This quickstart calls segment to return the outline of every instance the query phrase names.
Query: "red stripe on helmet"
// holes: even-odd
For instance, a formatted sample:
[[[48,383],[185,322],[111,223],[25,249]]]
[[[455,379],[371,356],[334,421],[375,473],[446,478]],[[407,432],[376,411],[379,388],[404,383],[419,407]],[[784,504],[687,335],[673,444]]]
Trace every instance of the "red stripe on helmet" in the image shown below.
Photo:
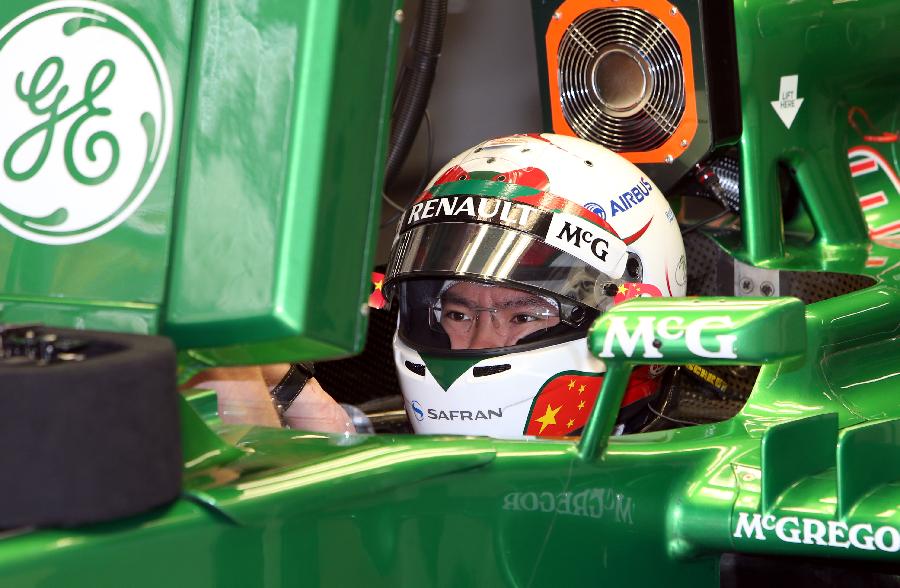
[[[416,199],[414,203],[429,199],[433,197],[433,195],[430,190],[435,186],[451,182],[468,179],[468,173],[461,166],[456,165],[446,171],[434,182]]]
[[[650,217],[652,218],[637,232],[630,236],[623,239],[623,241],[626,245],[630,245],[639,239],[646,231],[649,227],[654,217]]]
[[[491,180],[535,188],[542,191],[546,190],[549,185],[549,179],[546,173],[539,168],[532,167],[528,167],[497,173]]]
[[[589,221],[599,226],[615,236],[620,237],[615,230],[608,222],[597,214],[588,210],[582,206],[576,203],[559,196],[546,192],[540,194],[516,197],[512,200],[519,202],[552,212],[565,212]]]

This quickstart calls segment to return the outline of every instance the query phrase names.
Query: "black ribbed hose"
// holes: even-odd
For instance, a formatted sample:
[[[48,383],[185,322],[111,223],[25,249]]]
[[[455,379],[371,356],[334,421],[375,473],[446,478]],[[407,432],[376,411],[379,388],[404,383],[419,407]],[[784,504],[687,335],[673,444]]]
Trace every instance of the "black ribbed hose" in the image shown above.
[[[447,7],[447,0],[423,0],[420,12],[417,30],[405,66],[405,70],[395,98],[395,106],[392,118],[389,151],[386,165],[384,185],[389,186],[395,179],[408,155],[416,136],[428,103],[442,46]]]

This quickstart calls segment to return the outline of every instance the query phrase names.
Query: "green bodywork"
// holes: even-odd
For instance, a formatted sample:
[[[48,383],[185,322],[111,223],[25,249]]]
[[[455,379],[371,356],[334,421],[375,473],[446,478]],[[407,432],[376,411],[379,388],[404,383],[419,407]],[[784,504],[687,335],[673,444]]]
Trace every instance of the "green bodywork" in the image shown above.
[[[834,523],[839,542],[855,524],[858,543],[869,544],[882,527],[900,528],[897,438],[900,406],[896,399],[900,295],[895,288],[878,287],[807,307],[792,299],[664,301],[638,300],[613,308],[591,332],[592,349],[600,354],[610,323],[620,318],[633,325],[642,317],[686,324],[725,311],[736,320],[736,362],[764,364],[748,403],[738,416],[721,423],[611,438],[609,415],[598,408],[580,442],[413,436],[334,436],[217,424],[210,394],[196,394],[184,422],[186,462],[184,495],[173,505],[137,518],[71,531],[26,532],[5,538],[0,560],[4,579],[12,585],[73,583],[78,578],[94,586],[162,584],[235,585],[554,585],[626,576],[633,585],[717,585],[720,553],[734,552],[897,561],[899,545],[883,530],[878,543],[893,550],[830,546],[828,532],[815,542],[816,525]],[[598,407],[619,402],[631,365],[657,360],[628,357],[616,348]],[[780,347],[756,327],[774,325],[794,331]],[[796,528],[801,542],[782,541],[762,519],[781,522],[789,539]],[[692,358],[687,347],[673,348],[671,362]],[[653,565],[630,566],[634,552]],[[811,527],[813,540],[804,544],[803,524]],[[859,399],[881,399],[866,406]]]
[[[104,3],[136,21],[160,52],[172,84],[174,129],[172,146],[157,183],[138,211],[115,229],[87,242],[63,246],[32,242],[5,231],[0,232],[0,323],[40,321],[51,325],[169,335],[186,354],[185,365],[260,363],[341,356],[361,351],[365,337],[369,278],[377,236],[381,189],[398,29],[394,16],[400,0],[319,2],[176,0],[151,5],[133,0],[115,0]],[[5,23],[41,3],[35,0],[9,0],[0,5],[0,23]],[[332,224],[335,230],[315,230]]]
[[[834,3],[829,0],[808,0],[790,3],[761,0],[734,3],[743,131],[740,141],[742,206],[741,232],[719,238],[724,246],[741,260],[756,266],[783,269],[822,270],[864,273],[870,242],[867,227],[850,177],[847,172],[847,150],[865,143],[864,134],[880,134],[874,129],[898,130],[900,78],[897,74],[900,51],[895,32],[900,29],[900,4],[892,0],[878,0],[861,3]],[[772,102],[779,101],[783,76],[797,76],[795,98],[802,100],[789,127],[780,119]],[[782,191],[779,185],[780,164],[799,187],[802,208],[795,219],[782,216]],[[895,170],[900,166],[895,142],[868,144],[882,151]],[[857,132],[849,121],[852,107],[863,108],[871,120],[872,128],[860,119]]]
[[[880,281],[864,290],[804,307],[797,299],[639,299],[617,306],[593,325],[590,349],[609,364],[601,395],[580,440],[319,434],[223,424],[216,414],[216,398],[208,392],[188,392],[181,404],[185,485],[178,501],[140,516],[76,529],[14,530],[0,538],[0,578],[5,586],[36,586],[561,586],[613,581],[634,586],[718,586],[722,553],[900,562],[900,296],[896,256],[875,268],[866,260],[898,250],[870,240],[868,231],[900,217],[862,215],[858,199],[870,193],[895,189],[891,175],[849,176],[847,151],[859,143],[846,122],[850,105],[864,105],[875,124],[896,130],[900,7],[894,0],[855,2],[754,0],[735,4],[744,126],[743,232],[717,236],[739,259],[764,267],[872,273]],[[39,245],[0,231],[0,322],[37,320],[56,325],[170,334],[182,349],[186,367],[333,356],[360,349],[376,224],[396,37],[395,1],[170,1],[162,4],[122,0],[108,3],[138,20],[162,52],[173,82],[178,147],[139,214],[100,238],[68,247]],[[624,436],[610,434],[629,374],[639,364],[760,364],[762,368],[748,401],[737,416],[718,423]],[[805,194],[800,218],[783,220],[775,173],[780,160],[794,167]],[[802,106],[788,131],[772,108],[780,75],[799,74]],[[38,2],[7,0],[0,7],[2,24]],[[897,170],[896,143],[873,146]]]

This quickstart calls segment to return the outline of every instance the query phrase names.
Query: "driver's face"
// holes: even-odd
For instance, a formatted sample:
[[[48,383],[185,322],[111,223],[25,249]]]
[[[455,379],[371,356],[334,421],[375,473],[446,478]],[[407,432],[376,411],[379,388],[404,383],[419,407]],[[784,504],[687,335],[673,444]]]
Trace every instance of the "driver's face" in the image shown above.
[[[558,309],[543,298],[527,292],[510,288],[484,285],[471,282],[461,282],[448,289],[441,298],[441,324],[450,339],[451,349],[481,349],[511,346],[532,333],[552,327],[559,323]]]

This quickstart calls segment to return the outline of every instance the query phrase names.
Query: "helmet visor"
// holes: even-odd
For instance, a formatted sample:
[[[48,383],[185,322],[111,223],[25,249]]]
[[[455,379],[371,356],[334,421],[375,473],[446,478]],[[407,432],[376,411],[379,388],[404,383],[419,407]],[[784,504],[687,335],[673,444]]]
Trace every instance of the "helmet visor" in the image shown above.
[[[624,281],[621,276],[611,276],[570,254],[560,250],[527,233],[490,224],[468,223],[433,223],[414,227],[400,235],[395,243],[386,279],[388,283],[386,290],[388,296],[393,296],[396,280],[409,277],[437,277],[480,280],[513,288],[522,287],[527,290],[537,290],[602,312],[611,306],[618,287]]]
[[[508,350],[526,345],[544,345],[553,340],[570,340],[584,335],[587,328],[598,313],[556,298],[521,289],[469,280],[422,279],[404,281],[398,285],[400,302],[399,323],[399,335],[416,350],[434,352],[476,350]]]

